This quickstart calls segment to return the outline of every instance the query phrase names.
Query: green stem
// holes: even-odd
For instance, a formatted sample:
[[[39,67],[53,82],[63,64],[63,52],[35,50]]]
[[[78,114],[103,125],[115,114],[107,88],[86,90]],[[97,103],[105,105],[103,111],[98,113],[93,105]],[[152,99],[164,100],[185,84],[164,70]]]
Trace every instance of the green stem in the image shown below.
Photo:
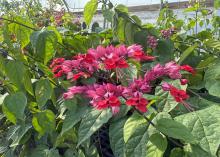
[[[4,20],[10,22],[15,23],[24,27],[31,29],[35,31],[36,31],[38,30],[34,28],[21,23],[13,20],[8,19],[1,17],[0,16],[0,20]]]

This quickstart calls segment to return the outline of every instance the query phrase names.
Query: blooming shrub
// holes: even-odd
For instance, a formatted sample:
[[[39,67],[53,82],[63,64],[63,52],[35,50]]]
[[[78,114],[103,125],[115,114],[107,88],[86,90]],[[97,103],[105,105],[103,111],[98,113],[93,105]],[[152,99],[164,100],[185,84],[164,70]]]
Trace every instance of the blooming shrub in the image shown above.
[[[103,109],[111,108],[113,113],[116,114],[119,112],[122,102],[119,100],[122,98],[126,100],[126,105],[134,107],[141,112],[147,112],[147,106],[150,101],[144,98],[144,94],[150,93],[154,90],[155,86],[153,83],[158,79],[162,79],[163,77],[167,77],[171,79],[180,79],[182,85],[187,84],[187,79],[183,79],[181,74],[181,70],[183,70],[195,74],[194,70],[191,66],[187,65],[183,65],[181,66],[172,61],[164,65],[158,64],[144,74],[144,76],[139,76],[139,78],[131,80],[130,81],[128,86],[116,85],[117,84],[121,84],[115,80],[111,76],[112,72],[123,68],[129,68],[128,60],[133,59],[139,62],[144,61],[152,61],[156,58],[145,54],[141,46],[142,45],[132,45],[128,47],[121,45],[117,47],[111,46],[106,47],[99,46],[95,49],[89,49],[87,54],[79,54],[76,56],[72,57],[72,60],[66,60],[63,58],[58,58],[54,59],[50,67],[53,68],[54,76],[59,78],[63,76],[68,80],[75,81],[81,78],[99,77],[103,71],[106,72],[105,80],[99,81],[94,83],[90,85],[83,85],[70,87],[67,92],[63,94],[64,99],[69,99],[73,98],[75,94],[80,94],[89,98],[90,100],[90,104],[98,110]],[[163,83],[162,87],[165,91],[169,91],[176,101],[181,103],[186,104],[185,100],[189,97],[184,90],[180,90],[173,86],[167,83]],[[112,82],[108,82],[109,79]]]
[[[77,14],[72,13],[65,1],[47,1],[49,8],[41,7],[40,1],[5,1],[0,3],[0,125],[0,157],[96,157],[177,157],[217,157],[220,152],[219,148],[220,126],[220,89],[219,78],[220,74],[219,53],[219,17],[215,11],[211,11],[198,1],[191,5],[185,12],[195,12],[195,17],[187,17],[180,19],[167,7],[161,9],[156,24],[142,23],[138,17],[129,13],[127,7],[122,5],[115,6],[108,0],[89,0],[85,6],[83,18]],[[100,4],[105,21],[104,28],[96,22],[91,24],[93,16]],[[197,26],[207,28],[200,31]],[[53,8],[60,5],[60,11]],[[215,2],[215,8],[220,7]],[[105,26],[111,27],[107,30]]]

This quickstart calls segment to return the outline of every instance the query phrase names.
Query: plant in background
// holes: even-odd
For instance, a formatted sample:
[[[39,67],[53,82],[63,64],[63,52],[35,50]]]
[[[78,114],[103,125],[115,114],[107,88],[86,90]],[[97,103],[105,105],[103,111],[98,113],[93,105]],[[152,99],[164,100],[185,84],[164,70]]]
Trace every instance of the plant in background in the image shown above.
[[[193,19],[188,22],[177,18],[169,7],[161,10],[157,25],[149,24],[143,24],[138,17],[129,13],[128,8],[122,5],[113,6],[110,1],[90,0],[86,5],[84,11],[85,28],[81,26],[82,18],[79,23],[78,15],[71,13],[66,1],[50,1],[50,6],[61,5],[61,8],[67,8],[60,17],[56,15],[54,8],[43,8],[38,1],[23,1],[19,2],[6,2],[0,6],[3,11],[0,22],[0,156],[5,157],[70,157],[74,156],[81,157],[105,157],[109,156],[122,157],[164,157],[184,156],[193,157],[198,156],[213,157],[219,155],[220,120],[219,115],[220,92],[219,83],[219,32],[218,17],[216,13],[210,23],[214,27],[189,34],[190,30],[194,29]],[[106,22],[102,29],[99,24],[90,25],[99,3],[102,7],[102,13],[106,21],[111,23],[111,29],[105,29]],[[206,9],[200,6],[198,10],[197,22],[201,22]],[[219,4],[215,2],[215,9]]]

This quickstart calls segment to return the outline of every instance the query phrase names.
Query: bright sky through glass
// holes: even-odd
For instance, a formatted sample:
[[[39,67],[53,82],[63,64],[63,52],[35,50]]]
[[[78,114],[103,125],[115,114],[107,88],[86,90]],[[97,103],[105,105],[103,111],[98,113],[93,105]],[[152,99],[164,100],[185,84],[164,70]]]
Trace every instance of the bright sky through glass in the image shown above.
[[[115,4],[124,4],[128,6],[134,6],[143,5],[156,4],[160,3],[161,0],[111,0],[111,2],[113,2]],[[66,0],[72,9],[73,8],[81,8],[90,0]],[[168,0],[168,2],[179,2],[186,1],[188,0]]]

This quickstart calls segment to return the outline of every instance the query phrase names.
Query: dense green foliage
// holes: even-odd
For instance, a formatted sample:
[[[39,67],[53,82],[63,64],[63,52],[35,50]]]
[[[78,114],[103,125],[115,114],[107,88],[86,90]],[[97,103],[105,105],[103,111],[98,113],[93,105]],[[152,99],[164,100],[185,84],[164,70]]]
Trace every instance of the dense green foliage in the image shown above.
[[[74,13],[62,11],[58,13],[50,8],[45,10],[36,0],[29,4],[26,0],[23,4],[3,1],[2,6],[2,15],[0,19],[0,156],[5,157],[96,157],[101,156],[99,144],[99,139],[94,138],[104,126],[109,127],[109,136],[111,148],[116,157],[182,157],[212,157],[220,155],[220,80],[220,65],[219,61],[220,43],[220,17],[197,2],[183,12],[196,12],[195,17],[186,17],[186,19],[177,19],[172,10],[166,7],[161,10],[156,25],[142,23],[138,17],[129,13],[127,8],[122,5],[113,6],[109,1],[90,0],[86,5],[84,11],[84,21],[88,26],[83,28]],[[122,44],[129,45],[136,43],[142,45],[149,54],[157,57],[155,62],[140,65],[134,61],[129,61],[133,66],[132,73],[128,73],[131,79],[143,71],[147,70],[157,63],[164,63],[173,60],[180,64],[188,64],[195,68],[197,72],[193,75],[184,74],[189,81],[189,86],[183,86],[178,82],[172,80],[170,84],[175,84],[181,88],[186,89],[190,96],[189,102],[196,111],[190,112],[172,98],[168,92],[162,92],[159,86],[152,95],[145,95],[152,103],[145,114],[141,115],[129,108],[122,109],[118,115],[113,116],[110,110],[96,110],[90,106],[85,98],[77,97],[71,100],[63,100],[62,95],[74,82],[54,78],[49,65],[52,59],[56,57],[65,57],[69,58],[78,53],[84,53],[90,48],[95,48],[99,45],[115,45]],[[96,12],[99,2],[102,6],[102,13],[106,21],[111,23],[111,29],[105,29],[94,24],[90,27],[93,16]],[[159,40],[156,49],[151,49],[147,42],[147,38],[151,34]],[[175,33],[169,38],[162,37],[160,31],[175,27]],[[89,84],[93,79],[84,79],[84,83]],[[218,0],[215,0],[215,9],[219,8]],[[146,117],[152,121],[155,126],[146,121]],[[204,27],[200,32],[198,27]],[[25,9],[17,6],[22,5]],[[62,14],[61,18],[57,14]]]

